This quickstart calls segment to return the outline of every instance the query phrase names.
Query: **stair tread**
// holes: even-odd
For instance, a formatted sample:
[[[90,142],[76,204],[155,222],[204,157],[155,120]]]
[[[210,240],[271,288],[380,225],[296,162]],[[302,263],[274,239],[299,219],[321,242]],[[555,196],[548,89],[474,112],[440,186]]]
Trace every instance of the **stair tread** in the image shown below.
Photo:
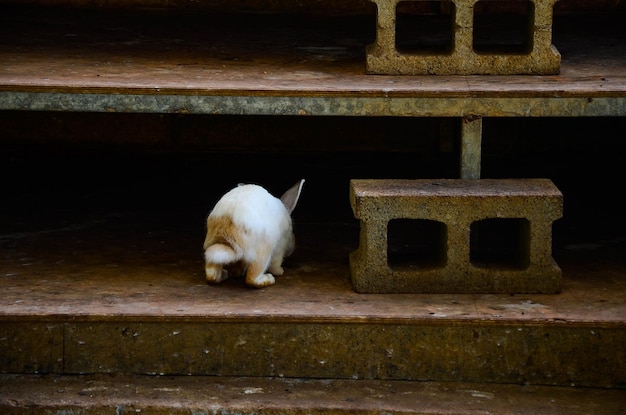
[[[230,279],[219,285],[209,285],[204,280],[202,250],[203,229],[200,225],[193,230],[177,221],[168,224],[161,219],[137,221],[132,216],[98,222],[78,221],[69,227],[45,228],[28,233],[3,234],[0,243],[2,250],[0,282],[0,318],[5,321],[20,319],[59,321],[140,319],[145,320],[191,319],[203,321],[269,319],[280,321],[351,321],[356,322],[417,320],[430,322],[471,321],[532,323],[541,322],[623,326],[626,321],[626,278],[622,242],[606,242],[602,245],[573,244],[556,250],[555,256],[563,272],[563,288],[560,294],[526,295],[454,294],[395,294],[391,295],[357,294],[351,289],[347,256],[358,245],[358,224],[296,224],[299,248],[285,264],[285,275],[278,277],[276,285],[261,289],[246,287],[242,279]]]
[[[561,75],[541,77],[512,76],[494,83],[490,76],[458,77],[416,77],[410,82],[399,82],[395,76],[369,76],[364,73],[365,49],[373,40],[375,24],[369,16],[327,20],[320,36],[319,19],[300,16],[280,20],[265,13],[255,20],[248,15],[244,21],[249,30],[237,30],[241,25],[241,16],[203,15],[196,13],[178,13],[176,17],[186,23],[174,26],[166,24],[175,12],[141,10],[132,14],[84,13],[75,16],[66,9],[23,10],[10,8],[2,24],[9,28],[0,44],[3,67],[0,73],[0,84],[5,92],[34,92],[49,91],[79,94],[85,101],[91,97],[85,91],[115,95],[121,93],[136,94],[144,107],[163,112],[164,93],[191,97],[196,96],[232,94],[303,96],[308,97],[371,95],[381,97],[411,95],[430,99],[481,95],[499,98],[503,96],[540,97],[624,97],[624,60],[620,58],[620,26],[603,15],[599,22],[586,20],[581,23],[571,17],[555,25],[555,43],[563,57]],[[576,28],[581,24],[585,27],[602,25],[605,38],[597,39]],[[549,110],[561,115],[571,115],[572,108],[554,104]],[[159,95],[158,107],[149,103],[151,95]],[[192,105],[184,111],[200,111]],[[20,110],[25,104],[19,99]],[[92,100],[89,105],[99,105]]]
[[[115,408],[118,413],[208,413],[233,413],[242,414],[265,413],[386,413],[425,414],[482,414],[486,413],[517,414],[557,413],[564,414],[621,414],[626,403],[626,390],[513,385],[508,384],[438,382],[426,382],[336,379],[256,378],[235,377],[94,375],[69,376],[47,375],[6,375],[0,375],[0,408],[5,414],[18,413],[27,409],[32,413],[49,413],[56,410],[84,411],[88,413],[108,413]]]

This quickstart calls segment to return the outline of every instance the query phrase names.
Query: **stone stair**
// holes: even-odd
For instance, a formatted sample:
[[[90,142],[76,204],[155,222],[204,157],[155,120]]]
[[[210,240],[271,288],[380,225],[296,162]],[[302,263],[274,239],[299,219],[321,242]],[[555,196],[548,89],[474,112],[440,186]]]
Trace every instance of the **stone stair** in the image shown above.
[[[35,232],[3,234],[2,243],[3,296],[0,305],[0,350],[3,358],[0,379],[0,409],[3,414],[40,413],[402,413],[426,414],[517,413],[622,414],[625,401],[626,281],[620,243],[599,250],[577,251],[575,246],[558,249],[554,254],[564,273],[561,294],[357,294],[351,287],[348,256],[358,243],[358,223],[327,224],[296,222],[299,246],[275,286],[259,290],[247,287],[242,280],[228,280],[217,287],[204,283],[201,254],[202,229],[181,218],[200,217],[198,210],[172,214],[161,212],[139,222],[137,214],[112,213],[105,222],[86,219],[71,226],[48,227]]]

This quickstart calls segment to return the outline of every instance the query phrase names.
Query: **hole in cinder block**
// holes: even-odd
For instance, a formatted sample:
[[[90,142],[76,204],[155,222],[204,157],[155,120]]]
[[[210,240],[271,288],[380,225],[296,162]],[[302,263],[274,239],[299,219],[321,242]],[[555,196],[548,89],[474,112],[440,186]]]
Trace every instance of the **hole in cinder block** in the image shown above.
[[[474,266],[483,268],[492,267],[515,269],[525,269],[529,266],[530,232],[530,223],[527,219],[519,218],[498,218],[496,219],[486,219],[472,223],[470,230],[470,261]]]
[[[450,1],[402,1],[397,4],[396,11],[396,42],[395,47],[400,53],[415,54],[450,54],[454,47],[454,17],[455,5]]]
[[[393,269],[404,268],[440,268],[445,266],[447,259],[447,228],[445,224],[437,221],[416,219],[395,219],[388,222],[387,233],[387,258],[388,266]]]
[[[476,53],[483,54],[529,54],[533,49],[534,12],[535,8],[534,3],[526,0],[503,0],[501,1],[479,1],[474,5],[473,28],[473,48]]]

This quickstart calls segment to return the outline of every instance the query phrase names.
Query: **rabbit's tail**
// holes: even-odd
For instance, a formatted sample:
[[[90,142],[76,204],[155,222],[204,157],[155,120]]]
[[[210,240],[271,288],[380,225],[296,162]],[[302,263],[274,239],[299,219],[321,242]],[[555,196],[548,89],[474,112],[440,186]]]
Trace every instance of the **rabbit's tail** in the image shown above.
[[[216,264],[228,264],[236,262],[240,259],[240,255],[230,246],[226,245],[222,243],[215,243],[207,248],[205,251],[205,261]]]

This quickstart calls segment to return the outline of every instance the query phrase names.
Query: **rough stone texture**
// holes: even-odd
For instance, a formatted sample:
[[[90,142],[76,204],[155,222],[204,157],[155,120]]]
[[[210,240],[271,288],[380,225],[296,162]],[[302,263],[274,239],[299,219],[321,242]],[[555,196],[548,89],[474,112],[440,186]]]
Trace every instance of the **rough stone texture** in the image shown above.
[[[350,186],[350,200],[355,217],[361,221],[360,247],[350,255],[350,270],[354,290],[361,293],[559,293],[561,285],[561,270],[552,257],[552,222],[562,217],[562,194],[549,179],[462,180],[445,179],[441,180],[352,180]],[[388,263],[388,222],[394,219],[410,219],[434,221],[445,225],[437,256],[441,258],[433,267],[403,266],[391,268]],[[519,262],[506,264],[494,263],[478,263],[470,260],[470,229],[472,224],[486,219],[522,219],[520,229]]]
[[[447,53],[426,53],[412,54],[400,53],[396,48],[396,8],[400,0],[371,0],[377,4],[377,36],[375,42],[367,47],[366,71],[371,74],[404,75],[424,75],[428,74],[443,75],[465,75],[476,74],[499,75],[528,74],[541,75],[558,74],[560,70],[560,54],[552,44],[552,31],[553,7],[557,0],[531,0],[535,8],[530,8],[529,14],[528,37],[529,41],[528,50],[520,53],[508,52],[477,53],[473,47],[474,21],[474,6],[478,0],[451,0],[457,10],[452,15],[455,20],[453,26],[452,50]]]
[[[375,414],[422,415],[524,414],[597,415],[621,415],[626,394],[625,390],[517,385],[501,385],[490,383],[455,383],[338,379],[215,377],[180,377],[116,375],[54,376],[0,375],[0,412],[4,415],[88,414],[93,415],[129,414],[176,415],[202,414],[239,415],[301,415],[305,414],[326,415],[371,415]]]
[[[0,321],[0,373],[58,373],[63,370],[64,350],[63,346],[64,338],[64,330],[63,323],[59,322],[23,321]]]
[[[66,346],[64,364],[66,374],[95,373],[132,373],[152,375],[274,376],[279,377],[332,378],[457,381],[544,385],[614,387],[624,382],[623,367],[606,358],[612,356],[618,359],[625,354],[616,352],[625,340],[626,330],[614,328],[558,326],[471,324],[445,325],[417,321],[370,323],[355,323],[348,321],[318,323],[308,320],[286,323],[266,321],[260,322],[103,322],[67,323]],[[567,371],[562,370],[564,362],[569,362]]]

